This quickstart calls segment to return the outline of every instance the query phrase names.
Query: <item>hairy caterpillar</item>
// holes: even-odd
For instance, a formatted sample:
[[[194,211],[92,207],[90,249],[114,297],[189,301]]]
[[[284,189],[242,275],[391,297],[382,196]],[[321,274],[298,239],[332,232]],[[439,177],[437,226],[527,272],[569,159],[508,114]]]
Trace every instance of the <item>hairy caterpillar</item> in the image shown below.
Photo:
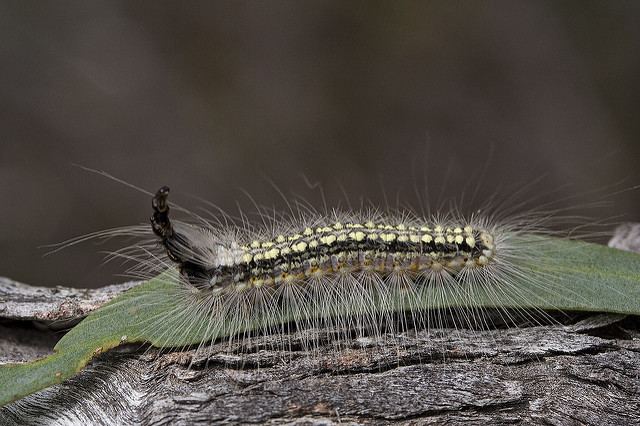
[[[495,320],[510,327],[547,318],[547,310],[640,313],[640,255],[555,236],[544,227],[550,217],[547,212],[506,217],[487,211],[465,217],[453,210],[446,214],[430,216],[404,210],[389,213],[371,209],[319,212],[303,204],[289,215],[275,215],[256,226],[242,216],[237,223],[225,216],[209,222],[197,216],[194,223],[176,221],[169,217],[168,188],[163,187],[153,196],[151,225],[108,231],[88,236],[149,235],[151,229],[156,237],[123,249],[113,255],[136,262],[131,272],[150,279],[96,311],[63,337],[52,356],[31,363],[0,366],[0,405],[71,377],[97,354],[124,343],[147,342],[159,348],[182,348],[228,338],[229,344],[240,343],[238,351],[255,350],[242,346],[252,334],[277,334],[286,341],[293,329],[336,330],[343,338],[361,332],[384,338],[408,329],[425,330],[443,327],[449,317],[455,328],[491,328]],[[311,333],[300,344],[312,350],[318,342]],[[166,256],[158,253],[158,238],[164,249]]]
[[[465,217],[454,212],[432,216],[421,216],[408,210],[383,214],[373,209],[323,214],[306,209],[304,213],[255,226],[245,221],[240,225],[211,223],[202,220],[194,225],[169,219],[168,188],[163,186],[152,198],[152,229],[164,247],[168,258],[178,268],[174,315],[181,318],[178,327],[164,332],[159,346],[171,346],[178,336],[196,327],[207,342],[227,337],[231,342],[253,332],[265,334],[282,333],[292,329],[329,328],[347,334],[357,330],[380,335],[410,328],[427,329],[444,326],[447,313],[455,328],[490,328],[496,316],[487,315],[488,309],[497,308],[499,321],[509,327],[522,322],[537,323],[548,316],[542,309],[564,309],[570,299],[577,309],[586,302],[585,295],[568,288],[558,289],[562,276],[554,261],[565,254],[546,239],[549,232],[543,228],[544,216],[511,217],[501,220],[486,214]],[[155,318],[147,327],[162,329],[162,318]]]

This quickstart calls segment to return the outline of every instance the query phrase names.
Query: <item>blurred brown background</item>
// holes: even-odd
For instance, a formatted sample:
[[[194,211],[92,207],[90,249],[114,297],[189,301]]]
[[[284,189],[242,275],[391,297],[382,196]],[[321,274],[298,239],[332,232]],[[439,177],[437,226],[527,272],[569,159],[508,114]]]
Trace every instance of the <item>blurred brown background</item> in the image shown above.
[[[493,190],[505,183],[526,183],[545,174],[542,192],[568,184],[571,192],[581,193],[614,184],[619,188],[640,184],[640,1],[486,1],[362,2],[340,1],[182,2],[151,1],[73,2],[1,1],[0,11],[0,275],[35,284],[91,287],[124,280],[112,274],[123,270],[119,264],[101,266],[102,250],[117,248],[86,243],[45,258],[42,246],[88,232],[147,221],[150,212],[148,197],[72,164],[100,169],[150,190],[169,183],[175,200],[190,208],[198,205],[188,194],[202,197],[232,211],[244,188],[261,203],[282,205],[268,179],[272,179],[283,191],[300,193],[317,202],[318,193],[308,189],[303,175],[325,187],[329,204],[343,199],[343,189],[353,201],[362,197],[384,203],[383,191],[414,206],[418,203],[413,187],[421,187],[428,174],[431,192],[474,185],[483,166],[488,165],[481,186]],[[622,214],[624,219],[640,220],[637,190],[611,197],[616,205],[601,217]]]

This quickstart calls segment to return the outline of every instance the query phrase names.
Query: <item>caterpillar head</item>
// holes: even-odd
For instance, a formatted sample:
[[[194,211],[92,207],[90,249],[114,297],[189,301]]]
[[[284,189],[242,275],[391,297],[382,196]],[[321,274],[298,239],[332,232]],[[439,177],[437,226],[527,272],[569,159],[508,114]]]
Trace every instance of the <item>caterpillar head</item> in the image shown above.
[[[218,284],[221,270],[231,267],[236,264],[242,255],[242,251],[236,243],[226,244],[221,243],[209,229],[201,226],[170,220],[169,215],[170,208],[167,200],[170,189],[165,186],[158,190],[152,200],[153,215],[151,217],[151,223],[153,231],[159,238],[170,260],[176,263],[181,272],[191,284],[198,288],[207,287]]]

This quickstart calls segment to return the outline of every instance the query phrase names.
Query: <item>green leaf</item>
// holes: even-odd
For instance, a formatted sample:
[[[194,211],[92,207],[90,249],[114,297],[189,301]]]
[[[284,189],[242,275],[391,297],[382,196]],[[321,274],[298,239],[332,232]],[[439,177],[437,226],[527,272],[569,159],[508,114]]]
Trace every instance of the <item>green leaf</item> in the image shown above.
[[[175,271],[169,271],[126,292],[91,314],[62,338],[54,348],[54,354],[42,359],[22,364],[8,364],[0,366],[0,406],[60,382],[76,374],[98,354],[124,343],[147,342],[158,347],[172,348],[198,344],[211,339],[211,331],[206,328],[206,312],[194,313],[193,307],[183,307],[183,292],[175,278]],[[528,237],[521,243],[536,249],[536,256],[523,260],[523,267],[528,273],[511,282],[510,286],[517,286],[521,297],[516,299],[513,292],[496,290],[490,286],[483,286],[473,293],[473,307],[524,308],[552,310],[605,312],[640,315],[640,255],[583,242],[542,237]],[[420,309],[439,308],[451,306],[471,306],[468,299],[463,302],[453,294],[443,299],[441,294],[432,293],[428,290],[422,293],[422,298],[417,302]],[[242,331],[246,324],[228,324],[217,337]],[[402,309],[400,300],[395,307]]]

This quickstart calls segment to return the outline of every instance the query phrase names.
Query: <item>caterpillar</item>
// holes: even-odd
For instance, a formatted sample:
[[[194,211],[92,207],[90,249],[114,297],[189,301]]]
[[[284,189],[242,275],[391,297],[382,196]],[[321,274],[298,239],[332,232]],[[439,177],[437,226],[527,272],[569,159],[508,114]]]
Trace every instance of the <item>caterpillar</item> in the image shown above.
[[[559,294],[579,304],[584,295],[569,289],[557,289],[561,276],[555,260],[565,254],[546,239],[551,232],[543,228],[544,216],[511,217],[501,220],[487,213],[465,217],[454,212],[429,217],[408,211],[385,213],[370,209],[359,211],[320,213],[306,209],[304,213],[255,226],[243,221],[240,225],[214,224],[201,220],[196,224],[170,220],[169,187],[161,187],[152,198],[151,226],[169,260],[178,269],[175,279],[179,284],[173,314],[181,317],[180,326],[164,333],[162,346],[168,346],[189,329],[202,328],[207,342],[226,337],[230,342],[254,332],[266,335],[296,329],[335,329],[347,335],[355,331],[391,335],[406,328],[429,329],[444,326],[447,312],[455,328],[490,328],[497,317],[490,308],[498,308],[498,320],[505,326],[514,326],[521,322],[538,323],[551,318],[541,307],[558,310]],[[148,327],[162,329],[162,318],[155,318]]]
[[[296,328],[332,328],[337,326],[347,332],[355,328],[376,329],[384,316],[396,311],[411,312],[412,321],[428,326],[429,319],[420,312],[425,296],[424,289],[440,291],[444,301],[447,291],[471,302],[473,286],[484,287],[484,291],[502,291],[490,288],[492,275],[500,275],[508,282],[510,274],[520,274],[507,262],[495,258],[496,245],[501,246],[504,259],[509,259],[509,243],[501,229],[479,221],[455,221],[451,218],[423,220],[405,215],[392,218],[372,213],[347,215],[335,212],[332,218],[307,215],[302,224],[289,223],[278,229],[251,231],[256,239],[251,239],[239,229],[232,229],[232,236],[219,234],[217,228],[174,222],[169,219],[168,188],[163,186],[153,198],[152,229],[159,238],[170,260],[177,265],[184,290],[184,303],[205,311],[209,340],[254,330],[267,334],[286,323],[293,323]],[[184,320],[185,327],[197,326],[194,320]]]
[[[317,211],[304,204],[289,214],[260,215],[263,220],[257,226],[243,216],[236,222],[224,217],[208,221],[194,214],[195,222],[173,220],[168,187],[161,187],[152,197],[151,225],[120,229],[89,235],[108,237],[130,234],[144,236],[142,241],[112,254],[135,262],[130,272],[148,279],[88,316],[60,340],[49,357],[31,363],[0,365],[0,406],[73,376],[97,354],[125,343],[146,343],[166,349],[196,346],[198,350],[215,341],[226,340],[239,351],[254,350],[244,346],[252,335],[277,335],[286,342],[293,330],[335,330],[342,338],[358,333],[393,339],[399,332],[440,328],[450,319],[454,328],[491,328],[496,320],[507,326],[519,326],[523,321],[536,324],[551,318],[549,311],[589,311],[640,314],[640,255],[561,237],[548,230],[549,212],[504,216],[489,210],[480,210],[466,217],[453,209],[445,214],[423,215],[407,209],[388,212],[375,209]],[[318,343],[314,333],[307,333],[300,344],[311,353]]]

